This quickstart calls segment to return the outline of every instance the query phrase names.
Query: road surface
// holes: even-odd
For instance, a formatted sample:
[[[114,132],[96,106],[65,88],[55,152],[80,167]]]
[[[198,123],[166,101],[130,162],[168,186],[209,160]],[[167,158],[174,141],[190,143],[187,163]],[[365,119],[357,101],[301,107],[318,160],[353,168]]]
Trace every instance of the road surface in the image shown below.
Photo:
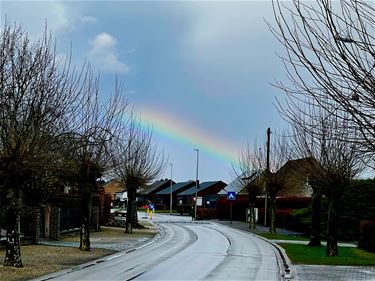
[[[77,270],[62,272],[53,276],[46,277],[37,280],[78,280],[277,280],[281,280],[280,262],[275,249],[267,242],[249,233],[210,222],[193,222],[191,218],[156,214],[154,220],[160,228],[160,234],[154,239],[131,252],[120,252],[116,254],[77,268]]]

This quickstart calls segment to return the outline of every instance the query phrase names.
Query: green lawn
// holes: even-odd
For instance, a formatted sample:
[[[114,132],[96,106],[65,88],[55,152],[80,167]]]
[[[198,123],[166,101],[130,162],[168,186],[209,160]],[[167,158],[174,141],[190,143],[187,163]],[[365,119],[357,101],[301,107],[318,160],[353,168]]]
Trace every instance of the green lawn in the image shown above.
[[[309,241],[309,239],[304,237],[298,236],[292,236],[284,234],[280,234],[276,233],[275,234],[271,233],[258,233],[256,234],[270,240],[292,240],[305,241]]]
[[[343,247],[339,247],[339,256],[335,257],[327,257],[325,254],[325,246],[315,247],[309,247],[304,245],[292,244],[280,244],[286,251],[293,264],[304,264],[327,265],[358,265],[363,266],[370,265],[375,266],[375,253],[371,253],[357,248]]]

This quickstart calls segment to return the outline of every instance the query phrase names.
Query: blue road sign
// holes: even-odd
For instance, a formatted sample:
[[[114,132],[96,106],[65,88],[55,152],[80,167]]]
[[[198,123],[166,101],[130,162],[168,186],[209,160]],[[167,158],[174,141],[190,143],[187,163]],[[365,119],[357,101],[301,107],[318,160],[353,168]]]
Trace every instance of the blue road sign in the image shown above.
[[[227,193],[227,200],[232,200],[232,201],[236,200],[236,192],[232,191],[228,192]]]

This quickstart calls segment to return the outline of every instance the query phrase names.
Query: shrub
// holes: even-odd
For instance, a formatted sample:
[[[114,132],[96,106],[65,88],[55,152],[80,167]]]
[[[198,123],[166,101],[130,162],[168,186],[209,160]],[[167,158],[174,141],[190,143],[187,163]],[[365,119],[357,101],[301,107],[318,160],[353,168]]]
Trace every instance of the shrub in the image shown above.
[[[366,220],[362,220],[360,223],[360,237],[358,245],[358,249],[359,248],[372,252],[375,252],[375,221]]]
[[[204,208],[198,207],[197,212],[197,219],[200,220],[207,220],[211,219],[216,218],[216,209],[210,208]]]
[[[373,198],[375,198],[375,180],[369,179],[365,180],[353,180],[351,184],[344,192],[339,203],[339,211],[338,234],[339,239],[349,241],[358,240],[360,236],[359,221],[364,220],[372,220],[375,216],[375,205],[373,202]],[[292,226],[291,230],[302,231],[308,235],[310,234],[311,224],[311,206],[303,209],[293,211],[291,215],[296,224]],[[323,239],[326,235],[327,209],[327,201],[325,197],[323,197],[321,203],[321,235]]]

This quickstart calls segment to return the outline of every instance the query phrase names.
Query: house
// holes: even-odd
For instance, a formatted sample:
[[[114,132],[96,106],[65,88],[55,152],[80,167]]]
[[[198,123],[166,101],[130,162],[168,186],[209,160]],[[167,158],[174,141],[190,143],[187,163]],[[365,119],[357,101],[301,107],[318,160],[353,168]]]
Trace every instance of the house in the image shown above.
[[[256,201],[256,206],[259,210],[259,217],[260,221],[264,220],[264,212],[266,207],[265,200],[265,186],[262,178],[261,173],[255,173],[249,177],[244,177],[241,175],[232,181],[229,185],[219,192],[220,198],[218,204],[218,214],[219,218],[228,218],[230,205],[233,204],[233,215],[235,219],[245,220],[249,204]],[[277,172],[271,175],[278,177],[279,184],[283,187],[278,191],[276,203],[279,213],[289,212],[293,209],[307,207],[311,199],[312,189],[307,183],[306,165],[309,165],[310,161],[312,161],[307,158],[288,160]],[[226,198],[227,191],[232,191],[236,192],[237,196],[236,200],[230,204]],[[251,186],[255,186],[259,189],[252,195],[249,191]],[[250,199],[250,195],[255,196]]]
[[[221,181],[210,181],[208,182],[204,182],[199,184],[197,190],[197,196],[202,198],[202,206],[208,208],[216,208],[216,205],[218,196],[218,192],[222,190],[227,184]],[[179,205],[188,205],[192,206],[195,198],[196,186],[195,186],[188,189],[177,194],[177,201]]]
[[[312,193],[312,189],[308,182],[308,177],[306,169],[306,165],[311,165],[311,161],[310,158],[304,158],[300,159],[296,159],[287,161],[278,171],[277,173],[285,178],[284,182],[284,186],[278,193],[278,197],[311,197]]]
[[[144,205],[147,200],[151,200],[153,202],[157,204],[160,204],[160,197],[156,195],[156,193],[164,189],[165,189],[171,185],[171,180],[169,179],[164,179],[156,181],[150,185],[144,186],[140,188],[138,192],[137,201],[140,205]],[[172,185],[176,184],[174,183],[176,182],[172,181]]]
[[[126,190],[126,185],[120,181],[116,179],[114,179],[104,184],[103,187],[105,194],[110,196],[111,198],[112,203],[114,203],[116,199],[122,201],[126,201],[127,197]]]
[[[243,190],[245,186],[246,183],[242,175],[239,175],[231,182],[220,190],[217,194],[220,196],[227,196],[227,192],[235,192],[237,195],[241,193],[241,195],[246,195],[247,197],[247,194],[243,194]]]
[[[126,185],[120,181],[116,179],[114,179],[104,184],[103,185],[104,194],[109,197],[111,202],[111,206],[116,208],[121,207],[125,208],[127,203],[128,198],[126,189]]]
[[[308,185],[307,180],[308,176],[305,168],[304,167],[309,164],[310,159],[306,158],[290,160],[288,160],[277,172],[272,175],[279,178],[279,181],[282,187],[278,192],[277,197],[311,197],[312,193],[312,188]],[[260,173],[255,173],[249,177],[245,178],[237,177],[231,184],[226,187],[226,190],[235,191],[240,195],[248,195],[248,189],[249,185],[253,184],[258,186],[263,194],[265,191],[265,187]],[[221,191],[221,195],[225,195],[224,191]]]
[[[243,179],[243,175],[236,176],[236,178],[220,191],[218,192],[217,211],[217,217],[220,219],[230,219],[230,207],[233,211],[233,220],[239,220],[244,221],[246,218],[246,209],[248,206],[249,200],[249,196],[247,190],[245,193],[244,189],[247,182]],[[227,200],[227,192],[236,192],[236,200],[232,201]]]
[[[196,185],[196,182],[191,180],[191,181],[182,182],[176,183],[156,193],[157,198],[158,197],[160,204],[164,204],[165,206],[169,208],[170,206],[170,195],[172,192],[172,206],[176,206],[177,204],[177,194],[182,192]]]

